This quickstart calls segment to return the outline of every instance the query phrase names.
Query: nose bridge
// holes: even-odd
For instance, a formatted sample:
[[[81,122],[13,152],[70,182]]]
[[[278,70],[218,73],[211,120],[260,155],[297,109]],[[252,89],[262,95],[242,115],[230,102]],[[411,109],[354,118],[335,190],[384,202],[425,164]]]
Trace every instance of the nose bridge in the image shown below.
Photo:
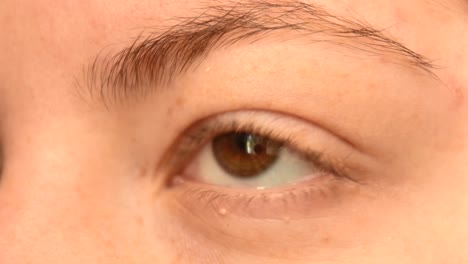
[[[126,163],[122,161],[127,152],[121,150],[120,144],[110,134],[100,132],[94,122],[81,118],[56,115],[35,117],[29,112],[21,116],[17,111],[14,118],[6,121],[4,152],[4,169],[0,186],[0,263],[65,263],[97,263],[96,259],[114,259],[116,252],[125,252],[114,249],[118,246],[115,241],[121,241],[124,245],[134,233],[124,226],[133,215],[128,213],[128,204],[134,204],[133,198],[128,198],[124,189],[129,186],[127,179]]]
[[[18,250],[27,248],[32,251],[37,250],[37,247],[47,241],[47,243],[54,243],[64,242],[64,237],[62,237],[64,225],[67,220],[62,216],[66,216],[65,212],[66,202],[59,198],[59,193],[52,193],[48,190],[40,190],[41,186],[35,186],[33,182],[23,184],[13,181],[6,181],[1,190],[0,199],[0,245],[2,249],[0,252],[0,263],[10,263],[2,259],[15,253],[19,254]]]
[[[38,144],[35,139],[31,139],[27,144],[18,144],[7,148],[5,159],[3,177],[0,187],[0,263],[15,263],[13,260],[23,263],[43,263],[25,259],[30,262],[22,262],[21,257],[46,255],[50,253],[46,251],[61,245],[65,249],[69,247],[73,248],[72,230],[76,229],[77,223],[81,217],[79,209],[74,205],[80,200],[79,196],[78,187],[73,179],[74,169],[66,164],[66,160],[60,159],[59,149],[51,146],[47,148]],[[30,254],[26,254],[25,250],[28,250]]]
[[[41,124],[31,122],[9,127],[14,133],[6,133],[4,148],[4,165],[2,177],[0,184],[0,263],[60,263],[60,257],[68,257],[76,250],[84,246],[93,246],[89,238],[90,230],[99,229],[89,224],[90,214],[86,206],[91,200],[84,191],[86,181],[80,181],[80,176],[83,172],[83,163],[77,160],[72,142],[68,140],[66,130],[56,128],[61,123],[43,120]]]
[[[57,127],[51,121],[45,120],[41,120],[44,122],[35,122],[30,119],[24,122],[16,122],[6,123],[8,124],[4,138],[3,151],[3,183],[5,187],[18,188],[21,182],[21,190],[27,190],[29,194],[38,191],[48,195],[47,189],[56,184],[64,184],[64,181],[71,178],[65,175],[72,174],[74,168],[70,162],[70,158],[73,154],[69,145],[71,144],[65,144],[66,138],[64,138],[62,130]]]
[[[0,263],[43,263],[29,258],[33,257],[48,256],[50,249],[62,247],[64,249],[73,246],[67,236],[67,231],[73,224],[69,221],[74,213],[70,210],[66,210],[68,202],[64,201],[58,193],[51,193],[50,190],[41,190],[31,182],[20,186],[16,186],[15,182],[11,181],[2,186],[0,197]]]
[[[69,263],[95,263],[107,250],[111,250],[108,237],[113,227],[109,220],[112,214],[103,204],[110,204],[97,195],[93,196],[90,191],[85,190],[86,186],[76,179],[77,173],[72,169],[64,170],[61,166],[37,164],[38,161],[26,169],[22,169],[7,167],[6,171],[5,180],[0,188],[0,263],[62,263],[62,259]],[[53,162],[48,159],[41,162]],[[31,176],[29,181],[27,175]]]
[[[91,226],[81,225],[80,222],[89,220],[71,204],[63,199],[51,194],[41,195],[33,192],[26,196],[14,195],[14,199],[5,199],[4,195],[0,196],[0,263],[30,263],[34,264],[51,263],[60,263],[64,260],[68,263],[94,263],[99,256],[101,245],[103,241],[92,235],[98,233],[97,229]],[[4,192],[8,194],[14,193]]]

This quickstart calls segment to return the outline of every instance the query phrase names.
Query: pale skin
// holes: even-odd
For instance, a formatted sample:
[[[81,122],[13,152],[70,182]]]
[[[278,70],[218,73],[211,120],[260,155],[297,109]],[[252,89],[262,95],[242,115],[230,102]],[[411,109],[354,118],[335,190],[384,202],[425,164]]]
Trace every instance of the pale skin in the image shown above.
[[[158,0],[128,1],[28,1],[4,0],[0,6],[0,130],[1,175],[0,180],[0,263],[328,263],[422,263],[468,263],[468,102],[468,3],[460,0],[365,0],[304,1],[324,7],[335,15],[353,15],[375,26],[435,64],[430,75],[386,54],[371,55],[328,43],[315,43],[279,32],[267,39],[240,43],[214,50],[200,63],[177,77],[161,91],[123,104],[105,105],[83,85],[82,71],[106,47],[126,47],[143,29],[171,25],[171,19],[195,14],[207,2]],[[279,125],[272,129],[307,132],[294,136],[309,147],[341,160],[358,182],[328,184],[326,180],[304,183],[299,186],[319,185],[325,194],[297,196],[295,201],[283,202],[281,193],[275,193],[267,204],[251,202],[249,207],[235,205],[234,198],[220,204],[186,196],[184,181],[179,187],[165,184],[172,176],[165,159],[177,145],[177,140],[194,122],[211,116],[250,110],[248,117],[261,123],[264,115],[294,118],[294,125]],[[240,193],[244,190],[217,188],[212,190]]]

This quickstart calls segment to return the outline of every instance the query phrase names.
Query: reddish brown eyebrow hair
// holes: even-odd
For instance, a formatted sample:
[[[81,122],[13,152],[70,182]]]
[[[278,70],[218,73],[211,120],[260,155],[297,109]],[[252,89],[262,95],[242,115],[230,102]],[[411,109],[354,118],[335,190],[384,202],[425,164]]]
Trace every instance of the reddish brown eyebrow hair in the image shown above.
[[[85,84],[91,95],[97,95],[106,103],[122,100],[131,96],[144,96],[155,89],[168,84],[176,77],[198,64],[213,50],[243,41],[253,42],[267,37],[277,31],[281,36],[306,38],[312,42],[325,42],[344,47],[353,52],[359,52],[374,56],[386,56],[393,62],[434,77],[434,64],[424,56],[410,49],[386,34],[384,29],[378,29],[363,21],[350,17],[335,16],[322,7],[298,1],[281,0],[277,1],[261,0],[233,1],[211,0],[204,7],[193,11],[199,15],[191,17],[181,17],[174,19],[177,23],[164,31],[144,32],[129,46],[114,54],[100,55],[85,68]]]

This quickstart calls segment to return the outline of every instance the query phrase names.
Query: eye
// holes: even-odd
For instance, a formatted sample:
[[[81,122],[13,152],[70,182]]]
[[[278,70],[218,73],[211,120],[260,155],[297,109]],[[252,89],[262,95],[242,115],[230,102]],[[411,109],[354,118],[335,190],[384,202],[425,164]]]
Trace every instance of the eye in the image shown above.
[[[229,132],[220,134],[209,141],[200,152],[183,173],[183,175],[189,175],[195,180],[205,183],[236,188],[253,188],[262,189],[278,187],[295,183],[303,179],[317,176],[318,169],[314,165],[312,161],[306,159],[299,153],[293,150],[284,143],[267,136],[246,131],[241,132]]]
[[[273,189],[291,186],[320,177],[348,177],[345,172],[346,169],[338,159],[329,154],[335,152],[336,146],[344,144],[319,127],[309,125],[303,121],[288,116],[258,111],[228,113],[208,118],[188,128],[181,138],[173,148],[176,150],[167,164],[174,169],[167,174],[173,174],[172,183],[182,181],[236,189]]]

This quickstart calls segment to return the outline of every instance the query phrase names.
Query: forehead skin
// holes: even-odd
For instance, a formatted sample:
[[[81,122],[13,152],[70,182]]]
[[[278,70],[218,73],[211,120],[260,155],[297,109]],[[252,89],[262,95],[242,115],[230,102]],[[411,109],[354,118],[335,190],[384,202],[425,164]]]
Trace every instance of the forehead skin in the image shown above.
[[[145,28],[157,27],[171,18],[193,14],[193,9],[201,6],[200,1],[150,0],[128,1],[103,0],[99,1],[3,0],[0,6],[0,111],[0,146],[4,147],[3,155],[9,163],[0,190],[0,263],[178,263],[178,255],[171,242],[157,237],[147,230],[148,225],[141,214],[133,219],[112,217],[115,210],[122,210],[110,196],[97,196],[88,190],[103,190],[118,185],[134,186],[134,190],[124,190],[125,193],[148,188],[148,182],[137,184],[113,181],[104,177],[88,177],[79,169],[85,163],[101,174],[105,174],[107,167],[124,167],[101,158],[107,154],[115,156],[116,147],[111,144],[97,154],[89,150],[102,141],[111,141],[107,134],[96,132],[97,128],[80,124],[106,123],[99,110],[87,104],[86,96],[77,91],[77,82],[85,66],[107,47],[126,45]],[[381,28],[412,49],[433,60],[438,67],[435,71],[441,82],[440,86],[448,90],[451,110],[458,120],[468,120],[468,104],[465,97],[468,91],[468,10],[466,1],[448,0],[341,0],[331,1],[315,0],[309,2],[325,6],[336,14],[353,15]],[[463,251],[468,247],[466,218],[468,214],[468,199],[462,198],[461,191],[468,191],[468,179],[462,176],[466,173],[468,123],[459,122],[457,139],[438,148],[445,153],[453,153],[455,160],[448,165],[441,164],[441,171],[447,171],[440,183],[440,188],[453,188],[454,197],[445,197],[448,201],[457,196],[456,205],[444,203],[443,209],[455,217],[429,225],[421,218],[421,228],[416,225],[402,236],[408,241],[398,241],[390,235],[383,240],[386,247],[367,252],[366,248],[350,255],[345,263],[387,263],[419,263],[439,263],[443,259],[453,257],[449,263],[464,263],[468,258]],[[149,201],[141,198],[119,201],[129,213],[140,211],[137,207],[150,208]],[[58,146],[75,146],[79,149],[79,136],[86,136],[90,146],[86,151],[86,157],[77,151]],[[447,233],[447,241],[433,241],[424,234],[433,229]],[[419,235],[427,240],[428,250],[412,245]],[[331,255],[326,263],[339,263],[345,257]],[[442,204],[445,200],[433,201],[428,198],[427,203]],[[50,152],[37,152],[38,149],[50,149]],[[294,263],[309,263],[305,258]],[[419,200],[421,208],[428,205]],[[326,247],[328,243],[325,238],[322,246]],[[428,96],[421,93],[421,101]],[[211,263],[219,263],[214,256]],[[85,184],[76,183],[85,178]],[[392,228],[399,228],[401,224],[395,224]],[[263,258],[256,263],[266,263]],[[444,233],[435,235],[440,239]],[[446,219],[438,214],[437,219]]]

